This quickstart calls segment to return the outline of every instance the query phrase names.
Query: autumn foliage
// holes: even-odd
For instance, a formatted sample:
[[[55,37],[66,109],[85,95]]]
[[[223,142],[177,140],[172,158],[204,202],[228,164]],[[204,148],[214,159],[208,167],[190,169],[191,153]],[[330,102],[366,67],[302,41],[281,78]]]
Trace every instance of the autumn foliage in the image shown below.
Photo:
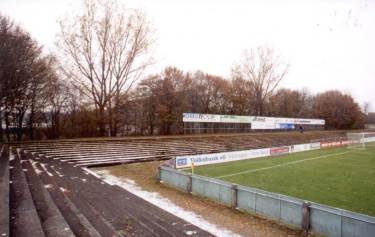
[[[272,49],[262,48],[245,52],[243,59],[233,67],[231,76],[227,78],[199,71],[189,72],[170,66],[158,73],[151,75],[143,75],[144,69],[149,66],[149,60],[143,60],[151,44],[148,32],[148,24],[142,14],[135,12],[127,18],[118,12],[114,15],[107,11],[100,20],[105,23],[96,25],[99,21],[93,19],[90,25],[85,17],[93,15],[88,14],[69,24],[62,25],[62,39],[64,39],[61,49],[68,52],[63,58],[52,55],[44,55],[41,46],[26,32],[9,19],[0,15],[0,125],[0,141],[106,136],[172,134],[183,133],[182,112],[220,114],[272,116],[285,117],[316,118],[326,119],[326,129],[341,129],[362,128],[365,122],[365,117],[358,104],[351,95],[334,90],[315,95],[306,90],[293,90],[279,87],[279,83],[287,74],[288,65],[279,62]],[[130,37],[136,32],[134,44],[123,43],[124,47],[118,45],[120,41],[99,29],[103,24],[109,32],[117,32],[119,37],[124,34]],[[125,31],[115,28],[108,22],[123,23],[136,17],[135,25]],[[96,32],[97,40],[91,38],[91,31]],[[85,25],[88,31],[79,32]],[[103,42],[99,48],[93,43]],[[84,34],[78,37],[76,31]],[[88,13],[95,10],[90,7]],[[98,54],[92,54],[96,49]]]
[[[341,129],[357,127],[363,127],[364,120],[364,116],[361,111],[359,105],[354,101],[353,97],[347,94],[344,94],[337,90],[333,90],[318,94],[315,98],[313,110],[314,111],[314,115],[320,118],[324,118],[326,121],[326,126],[329,128],[334,128]]]

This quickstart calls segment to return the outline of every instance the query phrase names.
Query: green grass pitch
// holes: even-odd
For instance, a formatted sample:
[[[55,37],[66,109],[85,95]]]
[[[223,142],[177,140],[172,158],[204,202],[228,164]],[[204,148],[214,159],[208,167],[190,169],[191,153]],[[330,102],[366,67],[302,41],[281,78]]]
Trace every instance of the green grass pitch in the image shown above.
[[[375,216],[375,144],[367,145],[366,150],[357,150],[345,148],[339,148],[302,152],[274,157],[238,161],[205,166],[195,167],[195,174],[217,178],[233,183],[257,188],[273,192],[300,198],[307,200],[373,216]]]

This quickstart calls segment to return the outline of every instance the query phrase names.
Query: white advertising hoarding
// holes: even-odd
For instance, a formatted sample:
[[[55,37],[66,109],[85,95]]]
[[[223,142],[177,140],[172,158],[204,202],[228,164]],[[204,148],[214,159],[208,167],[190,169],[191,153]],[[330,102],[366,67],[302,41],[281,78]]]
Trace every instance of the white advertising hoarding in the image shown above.
[[[306,151],[311,150],[311,144],[309,143],[307,144],[301,144],[295,145],[291,145],[289,151],[291,153]]]
[[[325,120],[319,119],[307,119],[295,118],[293,123],[296,124],[300,124],[305,125],[309,124],[314,125],[323,125],[325,124]]]
[[[322,144],[319,142],[314,143],[298,144],[294,145],[278,147],[249,150],[229,152],[216,153],[210,154],[192,155],[184,156],[177,156],[175,164],[176,168],[184,168],[191,167],[194,161],[194,166],[198,166],[205,165],[228,162],[242,160],[257,158],[267,157],[272,156],[276,156],[291,153],[320,149]]]
[[[210,154],[200,155],[180,156],[176,157],[176,168],[182,168],[191,167],[192,163],[196,166],[211,164],[227,162],[239,160],[249,159],[263,157],[270,156],[270,148],[265,148],[263,149],[259,149],[240,151],[230,152],[226,152]]]
[[[275,129],[277,128],[275,123],[271,122],[252,122],[251,125],[251,129]]]
[[[321,148],[321,143],[320,142],[316,142],[314,143],[310,143],[310,150],[316,150]]]
[[[251,116],[244,116],[226,115],[220,115],[220,122],[223,123],[251,123],[253,117]]]
[[[206,114],[192,113],[183,113],[183,122],[196,122],[219,123],[257,123],[255,126],[263,126],[258,123],[267,123],[264,127],[271,127],[270,123],[271,124],[300,124],[305,125],[303,124],[318,125],[324,125],[326,121],[319,119],[314,119],[292,118],[266,117],[262,116],[247,116],[225,115]],[[263,128],[266,129],[268,128]]]
[[[219,123],[220,121],[220,115],[208,114],[189,113],[183,113],[183,122],[212,122]]]

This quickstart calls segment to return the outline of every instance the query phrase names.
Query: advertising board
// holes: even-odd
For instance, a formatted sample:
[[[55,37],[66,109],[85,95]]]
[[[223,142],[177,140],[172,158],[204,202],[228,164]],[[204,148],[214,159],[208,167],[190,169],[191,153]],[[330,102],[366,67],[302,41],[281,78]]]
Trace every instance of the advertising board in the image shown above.
[[[322,149],[325,148],[332,148],[345,146],[352,143],[350,142],[352,141],[348,141],[342,140],[344,141],[339,140],[341,141],[322,141],[320,146]]]
[[[264,148],[260,149],[249,150],[230,152],[226,152],[211,154],[196,155],[182,156],[176,156],[176,168],[182,168],[191,167],[192,163],[196,166],[220,163],[233,161],[240,160],[256,158],[270,156],[270,148]]]
[[[270,148],[270,155],[273,156],[285,154],[289,153],[290,149],[290,146],[283,146],[281,147],[276,147]]]
[[[251,129],[276,129],[276,124],[272,122],[252,122],[251,125]]]
[[[295,118],[293,123],[295,124],[308,125],[308,124],[315,125],[325,125],[325,120],[319,119],[309,119]]]
[[[183,122],[196,122],[219,123],[266,123],[269,125],[265,125],[266,128],[258,128],[261,129],[266,129],[271,126],[269,124],[284,124],[303,124],[320,125],[324,125],[326,121],[319,119],[314,119],[292,118],[269,117],[259,116],[247,116],[225,115],[208,114],[190,113],[183,113]],[[257,124],[256,127],[262,126]]]
[[[310,143],[310,150],[314,150],[319,149],[321,148],[320,144],[321,146],[320,142],[316,142],[314,143]]]
[[[198,166],[211,164],[228,162],[233,161],[264,157],[275,156],[290,153],[300,152],[319,149],[321,148],[321,142],[316,142],[314,143],[299,144],[288,146],[284,146],[278,147],[257,149],[240,151],[228,152],[217,153],[209,154],[193,155],[183,156],[177,156],[175,164],[176,168],[182,168],[191,167],[193,161],[195,166]]]
[[[183,122],[220,122],[220,115],[208,114],[190,113],[183,113]]]
[[[311,144],[309,143],[307,144],[301,144],[295,145],[291,145],[290,148],[289,152],[292,153],[306,151],[311,150]]]
[[[252,116],[244,116],[226,115],[220,115],[220,122],[223,123],[251,123],[251,122],[253,118]]]
[[[277,123],[276,128],[280,129],[284,129],[291,130],[295,128],[294,124],[282,123],[279,124],[278,125]]]

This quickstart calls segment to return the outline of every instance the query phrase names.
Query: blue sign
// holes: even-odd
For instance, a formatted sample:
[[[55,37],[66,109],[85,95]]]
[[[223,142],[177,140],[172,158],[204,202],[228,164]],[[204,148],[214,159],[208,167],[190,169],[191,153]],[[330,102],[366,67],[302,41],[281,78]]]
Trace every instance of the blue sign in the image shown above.
[[[178,159],[177,160],[177,164],[178,166],[182,166],[187,164],[187,158],[180,158]]]
[[[295,129],[294,124],[280,123],[280,129],[294,129],[294,127]]]

